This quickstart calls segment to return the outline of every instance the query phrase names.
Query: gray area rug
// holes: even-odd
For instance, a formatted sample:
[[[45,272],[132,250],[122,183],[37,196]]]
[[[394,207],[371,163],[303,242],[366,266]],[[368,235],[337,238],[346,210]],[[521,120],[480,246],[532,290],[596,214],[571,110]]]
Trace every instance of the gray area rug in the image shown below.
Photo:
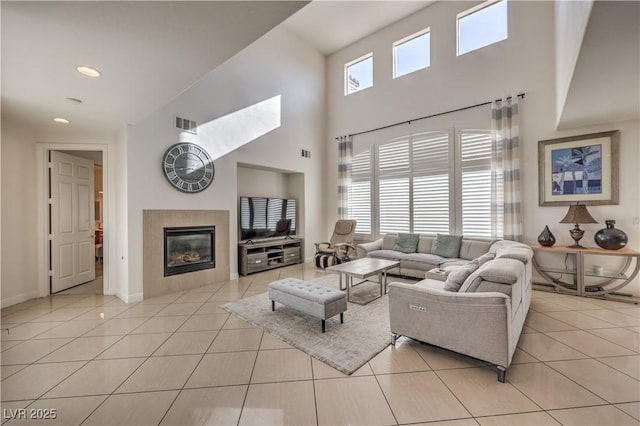
[[[271,302],[268,298],[268,292],[225,304],[222,308],[275,336],[294,347],[346,374],[353,373],[390,344],[390,335],[388,301],[387,294],[365,305],[349,303],[344,316],[344,324],[340,324],[339,314],[326,321],[326,333],[321,333],[321,320],[276,303],[276,311],[271,311]],[[355,287],[352,291],[352,298],[362,297],[368,299],[373,293],[380,292],[378,283],[366,282]],[[338,288],[338,276],[329,275],[312,281],[327,287]],[[398,281],[396,278],[389,281]]]

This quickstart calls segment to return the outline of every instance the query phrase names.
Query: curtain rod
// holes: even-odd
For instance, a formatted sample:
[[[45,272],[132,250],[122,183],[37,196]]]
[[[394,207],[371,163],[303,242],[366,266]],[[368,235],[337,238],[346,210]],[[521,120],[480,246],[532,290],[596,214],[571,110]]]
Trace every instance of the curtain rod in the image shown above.
[[[448,114],[465,110],[487,105],[491,104],[494,101],[489,101],[477,104],[459,108],[434,114],[392,124],[387,125],[380,127],[364,131],[353,133],[346,136],[349,137],[360,135],[377,131],[382,130],[400,125],[406,124],[410,124],[414,121],[422,120]],[[525,93],[521,93],[516,95],[517,97],[521,98],[525,98]],[[505,99],[510,100],[513,98],[510,96]],[[494,102],[499,102],[502,100],[498,99]],[[340,141],[340,136],[335,139]]]

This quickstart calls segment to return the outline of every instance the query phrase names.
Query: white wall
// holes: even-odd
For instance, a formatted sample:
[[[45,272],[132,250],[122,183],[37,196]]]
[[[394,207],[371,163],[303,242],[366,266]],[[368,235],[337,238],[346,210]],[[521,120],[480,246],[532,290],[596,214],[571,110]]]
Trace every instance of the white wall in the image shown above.
[[[555,41],[556,75],[556,102],[557,120],[559,121],[565,104],[587,26],[593,5],[593,0],[584,0],[580,1],[559,1],[555,2]]]
[[[254,168],[238,166],[237,181],[237,188],[238,196],[254,196],[263,197],[286,198],[290,195],[288,174],[267,170],[262,170]]]
[[[1,275],[0,280],[2,307],[6,307],[38,296],[38,285],[36,277],[37,253],[37,236],[36,232],[37,216],[36,178],[35,147],[32,134],[22,126],[3,120],[1,140],[1,194],[2,200],[1,225],[2,231],[1,246]]]
[[[142,292],[142,209],[214,209],[230,211],[230,271],[237,271],[237,211],[238,199],[237,164],[243,163],[304,173],[304,200],[306,219],[300,223],[320,223],[322,219],[322,163],[318,158],[308,159],[299,156],[302,148],[321,153],[325,137],[325,58],[294,35],[281,28],[276,28],[218,68],[164,107],[129,129],[127,152],[128,169],[129,297],[139,297]],[[180,140],[195,142],[203,146],[211,153],[226,152],[223,148],[254,133],[259,134],[277,115],[272,111],[254,111],[251,107],[278,97],[280,125],[249,143],[222,156],[214,158],[215,178],[210,187],[197,194],[184,194],[170,186],[161,171],[161,161],[166,148]],[[199,122],[199,135],[181,133],[172,126],[175,114]],[[321,228],[304,229],[305,245],[309,247],[322,236]]]
[[[568,207],[538,207],[538,140],[617,129],[621,131],[620,204],[588,208],[600,224],[583,226],[586,230],[583,242],[593,246],[593,233],[604,226],[604,219],[613,218],[630,237],[629,247],[637,250],[640,246],[639,228],[631,220],[640,215],[640,198],[635,187],[640,180],[638,164],[638,121],[609,123],[557,132],[554,17],[553,2],[509,2],[509,39],[458,57],[455,53],[455,15],[479,2],[438,2],[330,56],[327,61],[328,136],[331,138],[495,99],[507,94],[525,92],[526,96],[520,105],[521,117],[520,128],[523,159],[521,172],[523,196],[524,241],[533,244],[545,225],[549,226],[561,245],[572,243],[566,226],[559,223]],[[431,27],[431,68],[393,80],[391,43],[427,27]],[[369,52],[374,54],[374,87],[348,96],[343,95],[344,64]],[[327,200],[325,212],[328,225],[336,220],[337,186],[337,163],[337,145],[327,144]],[[420,127],[438,129],[445,120],[426,121],[420,122]],[[624,289],[640,295],[640,279],[636,279],[634,285]],[[490,128],[490,115],[486,114],[486,128]],[[465,120],[460,126],[469,125]]]
[[[41,297],[48,294],[46,262],[47,253],[45,245],[46,219],[46,209],[44,193],[46,187],[45,162],[46,151],[50,149],[71,150],[76,148],[84,150],[105,150],[107,154],[104,160],[107,177],[104,188],[104,199],[108,206],[105,217],[105,262],[104,277],[109,286],[105,290],[105,294],[116,294],[120,296],[127,293],[118,290],[118,286],[127,286],[122,277],[126,277],[126,255],[127,239],[122,230],[126,230],[126,198],[123,191],[126,180],[126,165],[122,156],[118,156],[118,141],[107,137],[67,138],[31,134],[21,125],[3,120],[2,125],[2,248],[2,306],[8,306],[35,297]],[[20,244],[9,244],[20,240]],[[120,147],[125,143],[121,139]]]

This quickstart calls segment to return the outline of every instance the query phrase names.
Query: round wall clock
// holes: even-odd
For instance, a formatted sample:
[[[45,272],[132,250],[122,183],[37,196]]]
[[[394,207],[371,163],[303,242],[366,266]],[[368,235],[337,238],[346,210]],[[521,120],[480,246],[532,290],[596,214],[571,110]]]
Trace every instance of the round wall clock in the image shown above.
[[[213,180],[215,171],[212,159],[206,151],[201,147],[192,143],[177,143],[168,148],[163,157],[163,170],[166,177],[171,184],[181,191],[189,193],[197,193],[207,188]]]

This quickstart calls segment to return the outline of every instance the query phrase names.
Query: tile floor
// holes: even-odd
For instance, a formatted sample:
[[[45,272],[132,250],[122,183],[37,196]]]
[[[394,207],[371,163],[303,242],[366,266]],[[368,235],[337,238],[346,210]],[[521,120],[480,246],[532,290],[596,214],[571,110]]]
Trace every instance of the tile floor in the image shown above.
[[[2,424],[90,425],[307,424],[335,425],[358,424],[545,425],[549,424],[640,425],[640,306],[536,291],[528,319],[505,384],[497,383],[494,369],[480,361],[403,338],[395,348],[389,347],[349,377],[220,309],[219,304],[264,292],[270,281],[286,276],[312,279],[325,274],[309,265],[296,265],[190,291],[167,295],[127,305],[115,297],[76,292],[27,302],[1,310],[2,327],[1,354]],[[57,418],[46,420],[29,419],[53,414]]]

